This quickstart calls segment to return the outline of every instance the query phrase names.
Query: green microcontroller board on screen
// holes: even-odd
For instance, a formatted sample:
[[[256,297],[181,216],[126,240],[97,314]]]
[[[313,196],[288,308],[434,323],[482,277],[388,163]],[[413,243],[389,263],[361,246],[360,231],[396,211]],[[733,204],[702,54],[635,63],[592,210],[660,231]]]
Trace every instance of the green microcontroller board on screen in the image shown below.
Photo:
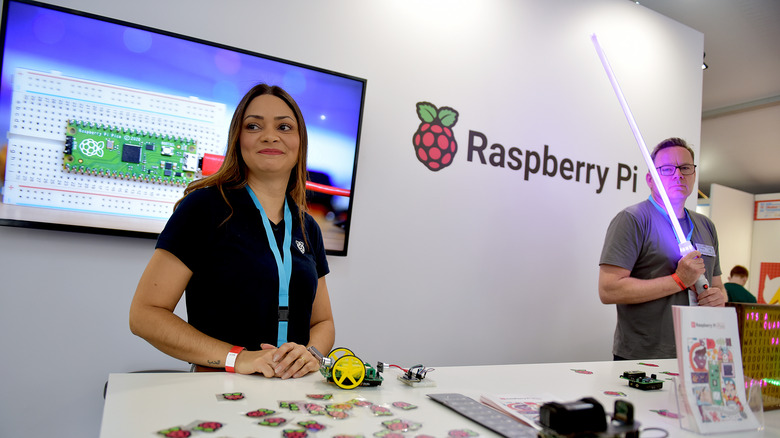
[[[198,170],[197,143],[193,140],[169,137],[150,133],[76,121],[69,121],[67,127],[63,163],[64,171],[145,182],[187,186],[193,179]]]

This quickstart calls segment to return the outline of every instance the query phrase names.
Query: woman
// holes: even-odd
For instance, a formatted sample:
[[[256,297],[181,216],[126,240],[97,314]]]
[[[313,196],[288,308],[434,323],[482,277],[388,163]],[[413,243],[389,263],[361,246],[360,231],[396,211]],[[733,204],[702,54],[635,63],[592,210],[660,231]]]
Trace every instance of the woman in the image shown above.
[[[292,97],[279,87],[260,84],[251,89],[238,104],[231,123],[225,160],[218,173],[189,184],[160,236],[154,253],[139,282],[130,310],[130,330],[167,354],[193,364],[245,374],[260,373],[267,377],[297,378],[319,369],[319,362],[306,350],[309,345],[326,352],[332,348],[335,331],[325,276],[329,271],[320,230],[313,218],[305,212],[307,135],[302,113]],[[172,313],[185,290],[188,318],[187,323]],[[285,294],[290,305],[285,307]]]

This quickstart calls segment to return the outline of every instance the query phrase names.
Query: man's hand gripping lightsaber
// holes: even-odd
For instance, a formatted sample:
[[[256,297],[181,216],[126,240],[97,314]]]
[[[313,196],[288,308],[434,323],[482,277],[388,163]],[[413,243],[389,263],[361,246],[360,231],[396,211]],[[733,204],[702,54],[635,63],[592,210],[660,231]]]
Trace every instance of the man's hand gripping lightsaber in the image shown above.
[[[678,218],[672,207],[665,189],[644,141],[613,72],[604,52],[599,44],[597,36],[594,33],[591,38],[595,48],[623,111],[645,160],[655,185],[662,199],[666,211],[669,217],[678,241],[681,255],[684,256],[695,250],[693,246],[683,233]],[[709,288],[709,284],[704,274],[702,274],[694,285],[696,292],[700,293]]]

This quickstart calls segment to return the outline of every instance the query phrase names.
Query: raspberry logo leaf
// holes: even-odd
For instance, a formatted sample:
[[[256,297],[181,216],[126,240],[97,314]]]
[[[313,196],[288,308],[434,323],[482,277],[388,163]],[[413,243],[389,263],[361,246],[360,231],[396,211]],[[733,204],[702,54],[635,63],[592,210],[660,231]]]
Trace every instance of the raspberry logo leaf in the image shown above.
[[[457,145],[451,127],[457,123],[458,117],[458,112],[452,108],[448,107],[438,108],[430,102],[417,102],[417,113],[421,123],[413,137],[413,143],[418,160],[432,171],[438,171],[450,165],[457,151]]]
[[[454,125],[457,121],[458,117],[458,113],[453,109],[448,107],[444,107],[439,110],[438,116],[441,121],[442,125],[446,127],[450,127]]]
[[[417,110],[419,118],[424,122],[429,123],[433,122],[437,117],[437,110],[435,106],[427,102],[418,102],[417,105]]]

